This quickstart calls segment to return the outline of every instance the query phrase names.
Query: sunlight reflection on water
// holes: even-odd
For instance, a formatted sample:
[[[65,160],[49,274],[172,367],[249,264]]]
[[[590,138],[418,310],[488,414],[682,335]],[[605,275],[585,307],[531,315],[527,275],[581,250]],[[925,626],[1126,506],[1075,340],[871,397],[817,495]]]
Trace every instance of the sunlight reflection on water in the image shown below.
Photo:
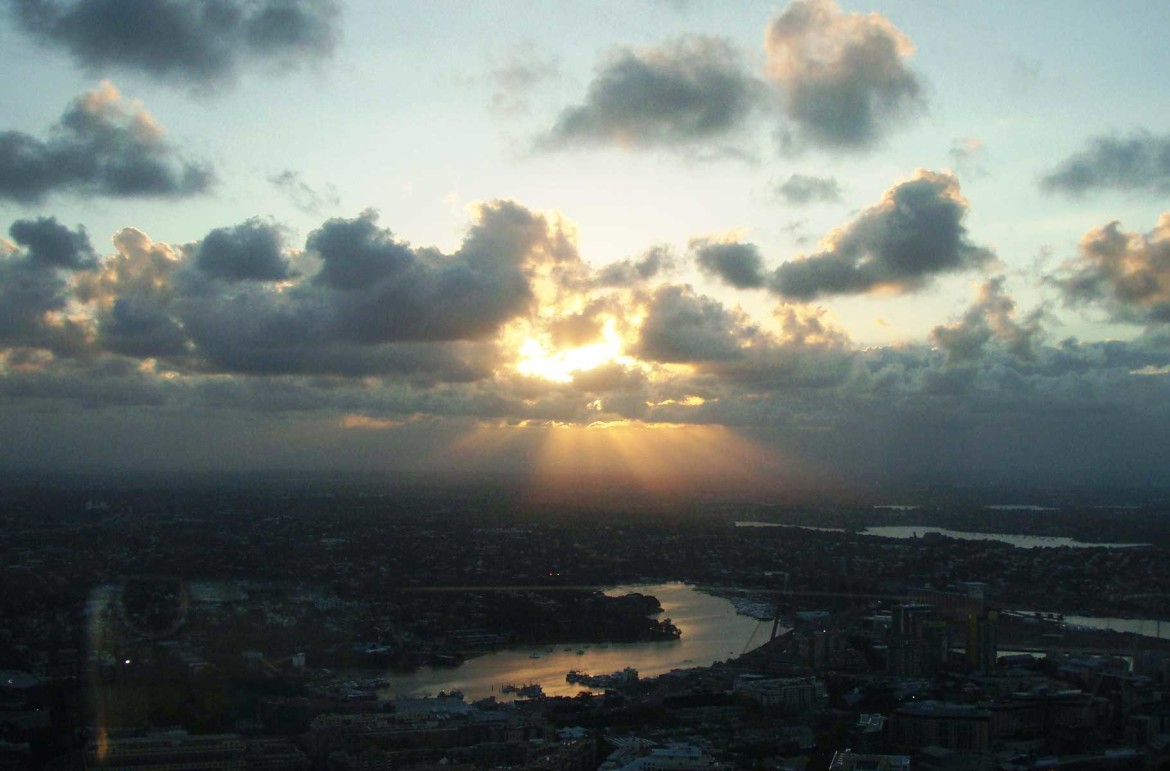
[[[740,655],[749,643],[754,647],[766,642],[772,624],[737,614],[729,601],[697,591],[694,587],[680,583],[656,585],[620,586],[605,591],[612,596],[636,591],[657,597],[665,610],[659,618],[670,618],[682,631],[682,639],[674,641],[600,645],[596,644],[564,643],[553,646],[550,653],[544,646],[502,650],[471,659],[458,667],[448,669],[424,667],[410,674],[390,674],[391,686],[381,692],[381,696],[435,695],[440,691],[461,690],[469,701],[489,696],[506,699],[500,690],[506,685],[541,684],[546,695],[573,696],[587,688],[566,682],[565,675],[574,669],[594,674],[606,674],[632,666],[643,677],[655,676],[674,669],[703,666]]]

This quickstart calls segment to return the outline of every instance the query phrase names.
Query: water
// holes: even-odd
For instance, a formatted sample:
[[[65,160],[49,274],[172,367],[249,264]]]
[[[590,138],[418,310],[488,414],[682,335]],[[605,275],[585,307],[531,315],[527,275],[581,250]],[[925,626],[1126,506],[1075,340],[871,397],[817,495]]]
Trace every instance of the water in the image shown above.
[[[757,528],[772,528],[777,527],[797,529],[825,532],[845,532],[844,528],[828,527],[824,527],[756,521],[734,521],[734,527]]]
[[[1137,543],[1097,543],[1083,542],[1067,537],[1036,536],[996,533],[967,532],[935,527],[912,526],[875,526],[866,528],[861,534],[899,539],[910,539],[931,533],[962,540],[988,540],[1004,542],[1019,548],[1052,548],[1061,547],[1084,548],[1100,547],[1111,548],[1136,548],[1150,545]]]
[[[1110,630],[1124,633],[1163,639],[1170,639],[1170,620],[1164,621],[1153,619],[1135,619],[1111,617],[1099,617],[1072,615],[1064,615],[1061,623],[1071,627],[1079,627],[1097,630]],[[1033,616],[1033,611],[1027,610],[1012,611],[1024,617]],[[1043,613],[1046,617],[1051,614]]]
[[[864,529],[860,534],[899,539],[911,539],[931,533],[962,540],[988,540],[1004,542],[1019,548],[1054,548],[1061,547],[1084,548],[1098,547],[1113,548],[1132,548],[1150,546],[1143,543],[1095,543],[1083,542],[1067,537],[1038,536],[960,531],[937,527],[907,525],[909,526],[872,526]],[[829,532],[846,532],[841,528],[815,527],[811,526],[755,521],[738,521],[733,524],[737,527],[780,527]],[[1021,506],[987,508],[1026,508]],[[893,506],[880,506],[874,508],[896,508]],[[1036,510],[1041,507],[1028,507]],[[914,507],[899,507],[906,509]]]
[[[657,597],[665,610],[660,618],[670,618],[682,631],[682,639],[673,641],[622,644],[614,643],[607,646],[562,643],[549,652],[543,646],[497,651],[474,658],[455,668],[421,668],[410,674],[390,674],[391,685],[380,696],[436,695],[439,691],[461,690],[469,701],[490,696],[508,699],[500,690],[506,685],[540,684],[545,694],[553,696],[574,696],[587,687],[565,682],[565,674],[574,669],[593,674],[607,674],[632,666],[643,677],[652,677],[676,669],[704,666],[741,655],[748,646],[755,647],[766,642],[771,630],[771,622],[762,622],[737,614],[729,601],[700,592],[690,585],[671,583],[662,585],[617,587],[606,592],[614,596],[636,591]]]

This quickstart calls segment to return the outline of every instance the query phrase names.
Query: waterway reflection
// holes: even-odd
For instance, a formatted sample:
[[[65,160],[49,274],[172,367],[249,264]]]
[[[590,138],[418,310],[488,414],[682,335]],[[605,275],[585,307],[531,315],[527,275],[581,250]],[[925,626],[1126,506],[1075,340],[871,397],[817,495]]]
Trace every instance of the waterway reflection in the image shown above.
[[[391,685],[381,696],[434,695],[440,691],[461,690],[469,701],[489,696],[511,698],[500,693],[505,685],[541,684],[545,695],[574,696],[586,687],[565,682],[565,674],[574,669],[594,674],[607,674],[628,667],[636,668],[642,677],[652,677],[675,669],[703,666],[734,657],[767,641],[772,624],[737,614],[729,601],[697,591],[694,587],[679,582],[659,585],[621,586],[605,591],[612,596],[636,591],[657,597],[664,608],[662,617],[670,618],[683,632],[680,640],[657,642],[599,645],[563,643],[548,651],[545,647],[502,650],[474,658],[455,668],[421,668],[410,674],[390,674]]]
[[[1087,548],[1101,547],[1108,548],[1132,548],[1150,546],[1146,543],[1103,543],[1083,542],[1069,537],[1053,536],[1037,536],[952,530],[947,528],[917,525],[895,525],[891,526],[870,526],[859,532],[864,535],[901,539],[911,539],[933,534],[961,540],[990,540],[1003,542],[1018,548],[1054,548],[1058,547]],[[843,528],[818,527],[754,521],[735,521],[735,527],[780,527],[829,532],[846,532]],[[1015,506],[995,506],[987,508],[1004,509],[1039,508]],[[915,507],[878,506],[874,508],[897,508],[910,509]]]
[[[866,535],[903,539],[920,537],[930,534],[936,534],[951,538],[963,540],[991,540],[1003,542],[1018,548],[1050,548],[1061,547],[1084,548],[1102,547],[1107,548],[1131,548],[1149,546],[1149,544],[1127,543],[1098,543],[1082,542],[1069,537],[1047,536],[1034,536],[1013,534],[960,531],[945,528],[922,526],[871,526],[861,532]]]
[[[1162,639],[1170,639],[1170,621],[1164,621],[1153,619],[1141,619],[1110,617],[1099,617],[1076,615],[1062,615],[1060,621],[1068,627],[1110,631]],[[1011,611],[1026,618],[1035,614],[1033,611],[1027,610]],[[1043,613],[1046,618],[1057,614]]]

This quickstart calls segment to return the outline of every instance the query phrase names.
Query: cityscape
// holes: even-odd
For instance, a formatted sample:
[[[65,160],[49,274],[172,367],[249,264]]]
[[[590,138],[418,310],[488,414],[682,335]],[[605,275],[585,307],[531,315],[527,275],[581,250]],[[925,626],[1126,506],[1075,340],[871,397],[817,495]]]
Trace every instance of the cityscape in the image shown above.
[[[985,2],[889,0],[0,0],[0,770],[271,771],[718,771],[1165,771],[1170,768],[1170,69],[1170,4],[1154,0]]]
[[[1170,537],[1161,503],[1134,495],[1077,509],[1063,494],[1030,493],[1041,504],[980,504],[981,492],[903,491],[914,504],[786,503],[716,496],[687,504],[619,488],[590,502],[530,505],[497,480],[442,486],[348,479],[237,478],[231,486],[198,478],[117,485],[13,478],[3,487],[2,723],[4,767],[86,768],[607,768],[972,768],[1153,768],[1167,757],[1170,621],[1166,625]],[[997,530],[966,529],[981,520]]]

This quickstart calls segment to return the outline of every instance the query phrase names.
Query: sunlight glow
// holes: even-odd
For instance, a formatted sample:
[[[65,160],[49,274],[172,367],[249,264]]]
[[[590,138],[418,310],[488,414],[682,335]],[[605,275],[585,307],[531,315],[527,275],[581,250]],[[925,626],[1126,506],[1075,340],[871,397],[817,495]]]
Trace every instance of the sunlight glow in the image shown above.
[[[698,483],[706,487],[730,487],[738,489],[760,489],[793,468],[790,461],[723,426],[667,423],[647,423],[629,420],[595,421],[587,425],[562,425],[544,431],[539,450],[534,460],[534,484],[559,488],[569,480],[624,480],[642,491],[659,495],[683,492]]]
[[[619,419],[595,421],[587,424],[534,420],[515,422],[481,422],[443,448],[442,457],[468,470],[499,470],[524,475],[528,502],[561,500],[604,490],[629,489],[660,496],[683,496],[717,489],[756,493],[784,488],[818,478],[817,472],[795,458],[723,426],[676,423],[656,423]]]
[[[521,357],[516,366],[517,371],[523,375],[542,378],[551,382],[564,383],[572,380],[574,373],[586,371],[611,362],[617,362],[628,365],[633,364],[634,360],[621,354],[623,342],[616,329],[616,322],[611,318],[606,318],[600,341],[579,347],[556,351],[548,351],[543,344],[534,338],[528,338],[521,346],[519,352]]]
[[[385,430],[405,426],[410,421],[380,418],[354,413],[350,413],[343,416],[341,422],[341,428],[346,429],[369,430]]]

